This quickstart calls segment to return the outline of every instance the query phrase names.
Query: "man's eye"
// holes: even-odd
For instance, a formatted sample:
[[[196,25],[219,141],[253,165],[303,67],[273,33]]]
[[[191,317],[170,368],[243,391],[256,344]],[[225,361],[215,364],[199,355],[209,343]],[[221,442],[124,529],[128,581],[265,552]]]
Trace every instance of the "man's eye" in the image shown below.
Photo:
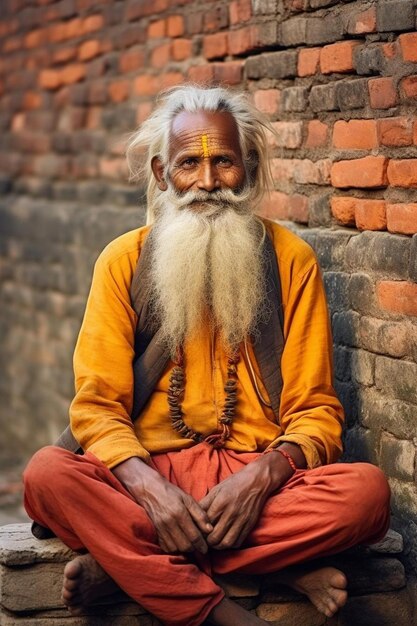
[[[187,158],[181,162],[181,167],[186,168],[190,168],[196,165],[197,161],[197,159],[193,158]]]
[[[218,164],[222,166],[228,166],[232,165],[232,160],[228,157],[225,156],[221,156],[217,158],[217,164]]]

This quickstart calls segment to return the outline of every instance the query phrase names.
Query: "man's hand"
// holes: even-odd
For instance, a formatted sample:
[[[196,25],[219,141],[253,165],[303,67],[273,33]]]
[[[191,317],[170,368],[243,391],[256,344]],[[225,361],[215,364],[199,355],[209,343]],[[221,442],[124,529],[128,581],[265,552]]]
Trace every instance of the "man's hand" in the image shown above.
[[[113,473],[128,490],[134,498],[145,510],[155,527],[161,548],[167,553],[197,551],[207,553],[207,544],[205,536],[213,530],[206,513],[193,498],[168,481],[155,470],[137,457],[133,457],[113,468]]]
[[[277,451],[260,457],[210,490],[208,494],[200,501],[200,506],[206,511],[209,519],[215,528],[207,537],[207,542],[212,548],[220,550],[240,547],[260,517],[264,504],[269,495],[281,487],[289,478],[293,472],[287,460]],[[291,453],[295,452],[301,467],[305,464],[305,459],[300,449],[292,444],[284,444],[284,449]]]

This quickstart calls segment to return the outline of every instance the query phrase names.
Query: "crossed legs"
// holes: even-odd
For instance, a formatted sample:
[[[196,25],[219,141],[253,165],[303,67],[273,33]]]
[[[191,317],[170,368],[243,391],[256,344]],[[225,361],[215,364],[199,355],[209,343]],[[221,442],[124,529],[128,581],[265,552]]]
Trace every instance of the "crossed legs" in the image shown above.
[[[379,469],[367,464],[337,464],[296,473],[278,493],[269,499],[259,522],[240,550],[212,551],[205,557],[162,553],[153,526],[146,514],[109,470],[93,455],[77,456],[53,446],[42,449],[34,456],[25,472],[25,502],[28,513],[35,520],[48,527],[72,549],[87,551],[106,573],[131,597],[169,626],[199,625],[210,616],[219,624],[233,623],[218,612],[226,607],[223,590],[212,581],[211,574],[232,572],[261,573],[273,572],[315,557],[335,553],[361,542],[372,542],[383,536],[388,526],[389,506],[389,493],[386,481]],[[199,481],[189,485],[191,495],[201,497],[201,483],[210,472],[202,472],[204,464],[217,465],[218,470],[211,480],[220,480],[228,472],[238,471],[241,464],[250,461],[250,456],[224,452],[217,458],[207,457],[206,450],[196,447],[182,452],[160,455],[154,459],[157,469],[173,482],[189,481],[183,471],[185,460],[194,467],[193,476],[200,475]],[[74,568],[83,567],[79,562],[67,565],[67,581],[78,579]],[[306,592],[301,579],[295,575],[293,585]],[[329,587],[343,588],[340,580]],[[203,491],[211,487],[205,484]]]

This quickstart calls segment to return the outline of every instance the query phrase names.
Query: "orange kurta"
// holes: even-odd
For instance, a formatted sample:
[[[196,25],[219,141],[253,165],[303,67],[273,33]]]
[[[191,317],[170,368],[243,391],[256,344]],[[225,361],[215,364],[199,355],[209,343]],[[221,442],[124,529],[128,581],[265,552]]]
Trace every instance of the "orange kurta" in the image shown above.
[[[172,429],[168,415],[167,392],[172,364],[168,365],[139,419],[133,425],[130,417],[133,393],[133,375],[132,366],[136,315],[131,305],[129,291],[140,251],[150,227],[143,227],[122,235],[107,246],[97,261],[85,315],[74,355],[76,394],[70,409],[72,432],[84,449],[88,449],[110,468],[132,456],[148,460],[150,454],[177,450],[195,445],[193,441],[183,438]],[[336,461],[341,451],[341,424],[343,420],[343,410],[334,392],[332,380],[332,342],[324,289],[316,258],[308,245],[284,227],[270,223],[281,276],[285,343],[282,359],[283,388],[278,422],[271,409],[261,402],[252,382],[247,358],[243,351],[238,367],[238,399],[236,411],[226,448],[237,451],[260,451],[284,441],[296,443],[302,447],[309,468]],[[184,346],[186,383],[183,405],[185,422],[195,430],[207,435],[216,430],[224,399],[224,386],[227,376],[227,356],[220,339],[205,327]],[[267,398],[250,346],[249,357],[255,371],[262,396]]]

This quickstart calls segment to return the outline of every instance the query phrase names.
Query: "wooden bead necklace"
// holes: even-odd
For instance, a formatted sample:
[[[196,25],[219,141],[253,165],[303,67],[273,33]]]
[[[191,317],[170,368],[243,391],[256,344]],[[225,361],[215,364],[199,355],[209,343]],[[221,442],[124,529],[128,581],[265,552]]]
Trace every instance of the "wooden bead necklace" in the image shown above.
[[[173,369],[170,377],[168,393],[169,415],[173,429],[179,433],[185,438],[189,438],[197,442],[206,442],[216,448],[221,448],[230,435],[230,427],[233,421],[235,414],[237,398],[237,365],[240,359],[239,350],[235,350],[228,358],[227,365],[227,379],[224,387],[225,395],[225,402],[219,422],[220,430],[206,436],[186,425],[183,419],[183,412],[181,404],[184,396],[185,384],[184,359],[183,350],[178,349],[177,354],[174,360],[175,365]]]

